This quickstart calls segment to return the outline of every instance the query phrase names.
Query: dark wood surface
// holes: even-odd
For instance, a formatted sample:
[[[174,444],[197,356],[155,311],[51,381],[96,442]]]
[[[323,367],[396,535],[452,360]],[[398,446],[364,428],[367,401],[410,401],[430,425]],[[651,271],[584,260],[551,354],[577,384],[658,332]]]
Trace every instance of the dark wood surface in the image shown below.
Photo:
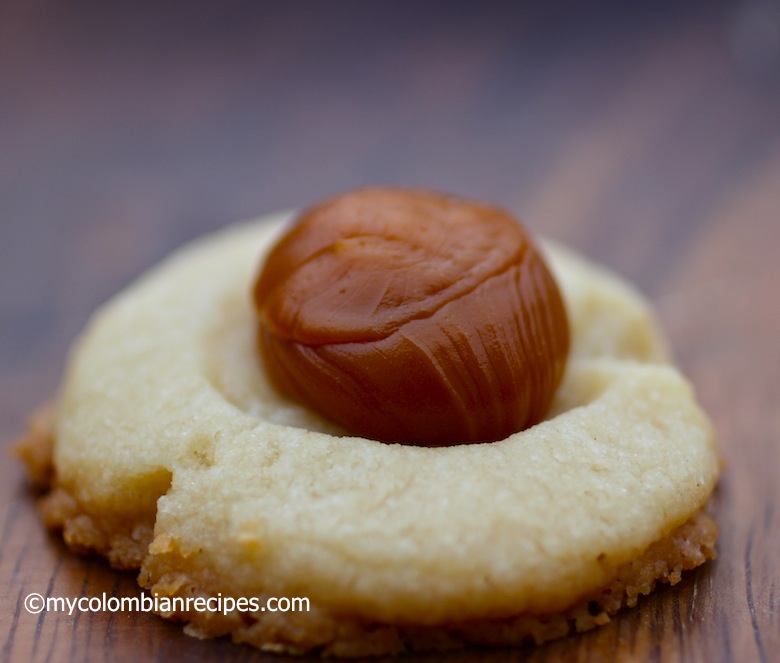
[[[727,465],[714,503],[722,530],[717,561],[653,596],[600,630],[533,650],[416,657],[412,660],[501,661],[780,661],[780,295],[780,4],[771,0],[724,3],[556,3],[395,2],[59,3],[48,0],[0,1],[0,380],[0,435],[5,447],[22,432],[28,413],[55,392],[68,345],[95,306],[183,241],[233,221],[306,204],[328,194],[370,183],[400,184],[445,190],[500,204],[519,214],[532,229],[566,242],[637,283],[656,305],[677,356],[715,422]],[[198,642],[156,616],[124,614],[28,615],[21,601],[28,592],[60,596],[137,594],[134,576],[114,572],[99,560],[77,557],[44,532],[19,465],[7,457],[0,465],[0,631],[3,661],[272,660],[270,656],[224,641]]]

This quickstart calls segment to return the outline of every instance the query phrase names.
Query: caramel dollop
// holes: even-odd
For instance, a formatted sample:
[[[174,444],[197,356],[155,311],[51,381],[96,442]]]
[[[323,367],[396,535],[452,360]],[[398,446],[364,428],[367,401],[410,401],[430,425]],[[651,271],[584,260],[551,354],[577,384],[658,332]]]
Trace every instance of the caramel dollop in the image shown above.
[[[279,390],[358,435],[377,440],[434,446],[499,440],[543,419],[563,374],[569,347],[569,325],[560,293],[538,250],[515,219],[500,209],[436,193],[388,188],[366,188],[329,199],[303,212],[267,256],[254,288],[254,301],[260,318],[259,345],[268,375]]]

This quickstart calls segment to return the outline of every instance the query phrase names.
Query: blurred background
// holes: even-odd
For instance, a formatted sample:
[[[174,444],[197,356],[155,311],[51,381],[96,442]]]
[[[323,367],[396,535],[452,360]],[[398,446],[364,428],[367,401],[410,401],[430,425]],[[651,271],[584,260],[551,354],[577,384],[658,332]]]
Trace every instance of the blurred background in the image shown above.
[[[731,466],[732,492],[722,523],[750,511],[779,545],[777,492],[759,507],[747,485],[772,486],[780,457],[772,441],[780,434],[776,369],[780,362],[780,308],[777,304],[780,238],[780,1],[774,0],[615,2],[387,1],[106,1],[0,0],[0,376],[0,429],[4,443],[19,434],[29,411],[54,393],[68,345],[96,306],[184,241],[233,222],[311,203],[319,198],[366,184],[393,184],[442,190],[504,206],[520,216],[533,231],[564,241],[635,282],[655,302],[677,354],[716,421]],[[724,609],[738,639],[750,640],[762,613],[745,611],[738,617]],[[777,624],[777,571],[766,560],[766,601]],[[745,541],[758,545],[747,523],[733,542],[740,564]]]
[[[519,215],[534,231],[560,238],[622,272],[652,294],[658,291],[702,221],[718,207],[720,189],[741,182],[778,155],[780,134],[780,5],[777,1],[624,3],[620,2],[318,1],[136,2],[5,0],[0,4],[0,178],[2,363],[26,403],[42,396],[29,371],[55,375],[65,347],[93,307],[184,240],[227,223],[309,203],[329,194],[372,183],[429,187],[503,205]]]

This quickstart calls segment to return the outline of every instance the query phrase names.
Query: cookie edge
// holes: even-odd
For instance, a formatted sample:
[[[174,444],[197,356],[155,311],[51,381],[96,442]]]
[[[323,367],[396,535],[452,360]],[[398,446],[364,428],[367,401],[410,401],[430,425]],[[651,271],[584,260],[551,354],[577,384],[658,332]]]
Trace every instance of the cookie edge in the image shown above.
[[[196,637],[210,638],[230,635],[235,642],[278,653],[297,654],[313,653],[346,658],[423,651],[451,650],[475,645],[492,647],[515,646],[530,642],[537,645],[577,632],[587,631],[607,623],[624,607],[635,607],[640,596],[650,594],[659,583],[677,584],[685,573],[716,557],[717,524],[706,506],[681,525],[648,547],[639,557],[618,568],[612,581],[604,587],[577,599],[564,611],[542,614],[524,614],[510,617],[426,626],[377,623],[349,615],[329,615],[314,608],[309,612],[263,613],[261,618],[236,611],[226,614],[205,612],[173,613],[161,616],[186,622],[185,632]],[[114,518],[92,514],[58,483],[52,457],[54,445],[53,405],[41,407],[31,418],[27,433],[11,449],[25,466],[31,485],[39,492],[38,507],[46,527],[61,534],[68,547],[80,554],[95,553],[107,558],[112,567],[121,570],[139,570],[138,584],[157,596],[204,597],[217,596],[218,588],[209,585],[207,574],[181,573],[183,557],[175,548],[164,550],[154,538],[155,513],[139,513],[137,519],[123,515]],[[154,540],[156,550],[149,550]]]

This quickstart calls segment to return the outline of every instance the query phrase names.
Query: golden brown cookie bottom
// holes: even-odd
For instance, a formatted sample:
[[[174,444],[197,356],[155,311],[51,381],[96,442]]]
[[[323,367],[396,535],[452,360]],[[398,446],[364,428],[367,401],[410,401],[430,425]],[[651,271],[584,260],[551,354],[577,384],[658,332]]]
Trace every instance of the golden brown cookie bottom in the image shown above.
[[[546,614],[523,614],[510,617],[426,626],[370,622],[352,615],[331,615],[312,606],[309,612],[218,613],[206,612],[174,613],[163,616],[189,622],[185,632],[198,637],[231,636],[235,642],[246,643],[264,650],[298,654],[309,653],[346,657],[366,656],[413,651],[456,649],[472,645],[497,647],[533,643],[538,644],[576,632],[586,631],[606,623],[622,608],[636,606],[639,596],[651,593],[658,583],[677,584],[683,571],[691,570],[714,558],[718,526],[704,509],[650,547],[635,560],[620,567],[608,586],[582,597],[565,611]],[[27,435],[14,449],[25,464],[32,483],[43,492],[38,504],[46,526],[61,533],[67,545],[79,553],[94,552],[107,557],[112,566],[119,569],[140,569],[138,584],[161,596],[212,596],[217,593],[209,587],[208,570],[189,568],[187,560],[172,546],[164,551],[160,537],[154,541],[156,555],[148,555],[153,540],[157,498],[166,491],[168,478],[160,476],[157,494],[133,514],[102,516],[88,513],[67,490],[59,486],[52,461],[53,438],[50,411],[42,410],[32,421]]]

